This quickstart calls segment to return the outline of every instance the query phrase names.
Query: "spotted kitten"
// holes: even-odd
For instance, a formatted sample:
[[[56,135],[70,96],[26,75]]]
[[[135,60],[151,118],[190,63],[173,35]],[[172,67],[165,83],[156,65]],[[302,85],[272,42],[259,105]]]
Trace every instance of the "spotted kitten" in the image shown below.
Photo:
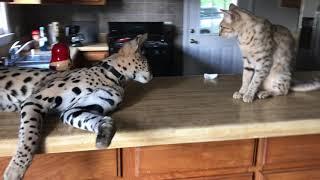
[[[295,56],[295,42],[293,37],[289,30],[283,26],[271,24],[267,19],[255,16],[250,12],[240,8],[233,4],[231,4],[228,10],[222,10],[224,17],[220,25],[220,36],[227,38],[231,38],[236,37],[238,41],[243,57],[244,66],[243,71],[242,85],[239,91],[235,92],[232,97],[235,99],[243,99],[244,102],[252,102],[256,95],[260,100],[271,96],[287,95],[290,89],[294,91],[301,91],[316,90],[320,83],[302,84],[292,87],[291,86],[291,66]]]

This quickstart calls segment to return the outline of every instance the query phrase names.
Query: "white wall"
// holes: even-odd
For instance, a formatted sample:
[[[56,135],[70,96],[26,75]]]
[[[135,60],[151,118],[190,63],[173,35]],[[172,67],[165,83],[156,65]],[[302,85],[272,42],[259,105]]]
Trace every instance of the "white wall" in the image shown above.
[[[317,8],[320,4],[320,0],[303,0],[302,12],[302,16],[305,17],[314,17],[315,13],[315,12],[317,9]]]
[[[280,7],[280,0],[254,0],[253,3],[253,10],[256,15],[261,16],[266,18],[270,21],[275,24],[279,24],[285,26],[291,30],[291,31],[296,32],[297,30],[299,20],[299,16],[300,10],[296,8],[290,8]],[[308,1],[310,0],[305,0]]]

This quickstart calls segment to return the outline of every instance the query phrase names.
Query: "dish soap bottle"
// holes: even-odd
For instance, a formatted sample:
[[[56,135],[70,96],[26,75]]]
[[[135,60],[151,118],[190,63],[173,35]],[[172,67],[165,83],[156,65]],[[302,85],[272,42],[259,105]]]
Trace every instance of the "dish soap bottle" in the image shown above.
[[[44,27],[40,27],[39,30],[40,28],[40,36],[39,43],[39,47],[41,51],[47,51],[48,49],[47,43],[48,39],[45,35],[45,31]]]

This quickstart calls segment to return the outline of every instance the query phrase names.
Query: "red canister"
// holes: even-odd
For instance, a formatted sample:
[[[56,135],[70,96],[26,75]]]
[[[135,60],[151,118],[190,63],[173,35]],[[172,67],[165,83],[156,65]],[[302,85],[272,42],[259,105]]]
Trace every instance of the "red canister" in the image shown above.
[[[51,57],[50,68],[59,71],[63,71],[69,69],[71,65],[69,48],[66,44],[62,43],[58,43],[54,45],[51,51]]]

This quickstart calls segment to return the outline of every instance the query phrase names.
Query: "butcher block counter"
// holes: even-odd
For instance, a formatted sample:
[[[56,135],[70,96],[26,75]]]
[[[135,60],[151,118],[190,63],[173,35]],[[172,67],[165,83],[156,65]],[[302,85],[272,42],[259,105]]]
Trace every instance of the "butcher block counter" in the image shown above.
[[[165,77],[155,78],[148,84],[130,83],[126,88],[126,96],[124,102],[118,111],[110,115],[116,122],[118,129],[109,150],[95,150],[95,134],[69,127],[61,123],[56,116],[52,115],[46,118],[44,130],[45,137],[41,149],[25,178],[36,179],[37,175],[46,172],[48,179],[53,179],[59,174],[60,179],[72,179],[80,174],[85,179],[89,178],[102,179],[106,176],[117,178],[149,178],[162,179],[179,178],[240,180],[249,179],[279,179],[285,177],[289,179],[311,177],[315,179],[320,179],[320,113],[320,91],[304,93],[291,93],[287,96],[272,98],[264,100],[257,100],[250,104],[237,100],[232,99],[233,92],[239,89],[241,82],[241,77],[232,75],[221,75],[215,80],[204,80],[202,76],[176,77]],[[6,156],[11,156],[16,147],[19,122],[18,113],[0,113],[0,158],[0,173],[9,160]],[[65,162],[67,167],[71,169],[69,173],[63,172]],[[55,169],[50,166],[61,167]]]

